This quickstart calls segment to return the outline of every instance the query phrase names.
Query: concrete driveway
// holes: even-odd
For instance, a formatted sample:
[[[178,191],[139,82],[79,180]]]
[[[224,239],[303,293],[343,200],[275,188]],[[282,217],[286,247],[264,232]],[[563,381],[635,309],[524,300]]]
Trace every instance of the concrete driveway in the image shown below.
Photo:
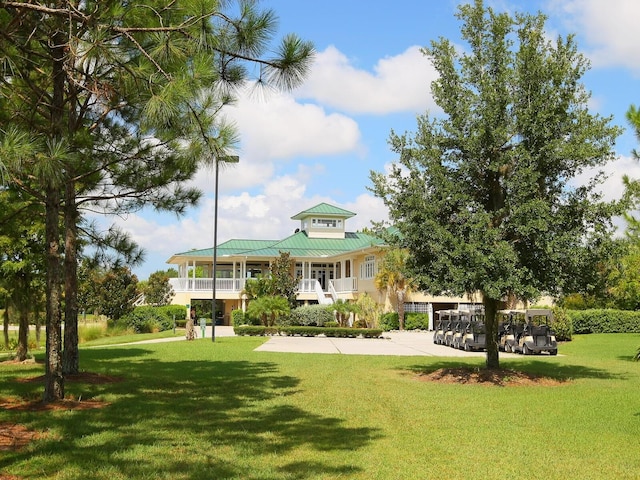
[[[433,344],[433,332],[385,332],[381,339],[315,337],[300,337],[278,336],[272,337],[266,342],[254,350],[256,351],[275,352],[308,353],[343,354],[372,355],[415,356],[460,357],[486,356],[486,352],[467,352],[440,345]],[[500,352],[502,358],[515,356],[517,355]]]
[[[332,354],[373,355],[412,356],[461,357],[486,357],[486,352],[467,352],[440,345],[433,344],[433,332],[392,331],[383,333],[383,338],[373,339],[351,338],[281,336],[273,336],[254,350],[264,352],[315,353]],[[216,338],[235,336],[232,326],[216,326],[215,332]],[[183,336],[136,342],[140,343],[153,343],[186,340]],[[517,354],[500,352],[500,358],[518,357]],[[211,339],[212,333],[210,325],[205,331],[205,337]],[[201,329],[197,329],[198,338],[201,338]]]

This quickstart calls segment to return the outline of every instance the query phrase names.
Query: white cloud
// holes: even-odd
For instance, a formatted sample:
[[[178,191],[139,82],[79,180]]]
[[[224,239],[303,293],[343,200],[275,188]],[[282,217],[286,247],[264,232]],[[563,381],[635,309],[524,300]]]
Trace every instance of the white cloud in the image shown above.
[[[620,156],[614,161],[610,162],[602,168],[585,170],[582,174],[573,179],[573,183],[577,185],[584,185],[600,171],[604,172],[607,178],[598,188],[598,191],[603,194],[604,199],[608,201],[616,200],[620,199],[623,193],[623,183],[622,179],[625,174],[631,178],[640,179],[640,163],[636,160],[627,156]]]
[[[327,114],[323,108],[316,105],[298,103],[289,95],[272,92],[261,99],[249,93],[243,94],[236,105],[229,108],[228,115],[236,124],[242,136],[241,154],[249,158],[254,158],[260,161],[276,159],[285,159],[297,156],[308,156],[329,155],[353,151],[359,149],[360,135],[358,124],[352,119],[344,115],[335,113]]]
[[[606,1],[598,0],[553,0],[548,3],[550,9],[558,13],[564,18],[570,29],[583,35],[587,43],[587,56],[591,59],[594,66],[621,66],[631,69],[640,75],[640,30],[637,26],[637,21],[640,16],[640,3],[636,0],[610,0]]]
[[[430,86],[431,82],[437,78],[437,73],[428,59],[420,51],[419,47],[413,46],[396,56],[383,58],[374,66],[373,73],[353,67],[347,57],[334,47],[329,47],[318,55],[310,76],[298,93],[306,98],[311,98],[339,110],[352,113],[361,113],[384,114],[396,112],[411,112],[422,113],[428,108],[434,108]]]
[[[382,200],[370,194],[365,193],[358,196],[355,201],[344,205],[344,208],[357,214],[356,216],[349,219],[348,228],[351,232],[372,227],[372,222],[388,221],[388,211]]]

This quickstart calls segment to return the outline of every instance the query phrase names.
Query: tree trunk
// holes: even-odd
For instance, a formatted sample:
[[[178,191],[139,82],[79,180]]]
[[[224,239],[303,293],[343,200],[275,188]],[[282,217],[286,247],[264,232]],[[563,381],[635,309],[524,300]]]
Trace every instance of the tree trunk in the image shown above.
[[[77,209],[75,203],[75,183],[69,179],[66,184],[64,216],[65,220],[65,246],[64,267],[65,287],[64,346],[62,363],[63,362],[63,374],[77,374],[79,370],[78,327],[77,284]],[[70,178],[74,172],[68,172]]]
[[[36,302],[36,307],[34,311],[35,325],[35,333],[36,345],[36,349],[40,349],[41,333],[41,306],[40,301]]]
[[[19,306],[19,323],[18,342],[16,354],[16,360],[21,362],[27,359],[28,351],[28,342],[29,320],[29,312],[26,303],[21,302]]]
[[[5,349],[8,350],[9,348],[9,309],[8,300],[5,305],[5,307],[3,315],[3,325],[4,339]]]
[[[54,178],[44,179],[46,183],[45,196],[46,277],[46,364],[43,402],[51,402],[64,399],[64,379],[62,366],[61,309],[61,275],[60,252],[60,228],[59,224],[60,206],[60,189]],[[59,141],[63,138],[63,131],[65,100],[65,50],[69,44],[65,32],[64,19],[58,19],[59,27],[52,36],[51,47],[52,75],[52,91],[50,111],[50,126],[52,138]],[[58,4],[62,5],[62,1],[58,0]]]
[[[497,313],[499,308],[500,302],[499,300],[489,298],[483,294],[483,303],[485,310],[486,354],[486,367],[489,369],[499,369],[499,364],[498,334]]]
[[[404,304],[405,294],[404,290],[398,290],[396,297],[397,303],[397,307],[399,322],[399,328],[401,331],[405,329],[405,308]]]
[[[64,379],[62,370],[61,353],[61,305],[59,233],[59,202],[58,191],[52,187],[48,187],[46,194],[45,234],[47,247],[46,256],[46,264],[47,268],[46,275],[47,290],[46,295],[46,357],[45,384],[43,402],[51,402],[64,399]]]

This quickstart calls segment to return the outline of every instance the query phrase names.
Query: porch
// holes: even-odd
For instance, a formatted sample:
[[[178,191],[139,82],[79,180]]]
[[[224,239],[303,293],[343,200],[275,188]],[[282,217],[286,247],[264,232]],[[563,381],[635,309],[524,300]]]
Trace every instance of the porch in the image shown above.
[[[300,300],[317,300],[321,303],[334,303],[341,295],[350,294],[357,292],[358,283],[356,277],[346,277],[348,278],[331,279],[326,282],[327,288],[323,289],[320,280],[313,278],[301,279],[298,284],[297,295]],[[213,278],[183,278],[170,278],[169,282],[175,293],[212,293],[213,289]],[[246,283],[246,279],[234,278],[216,278],[216,293],[227,296],[233,296],[239,299]]]

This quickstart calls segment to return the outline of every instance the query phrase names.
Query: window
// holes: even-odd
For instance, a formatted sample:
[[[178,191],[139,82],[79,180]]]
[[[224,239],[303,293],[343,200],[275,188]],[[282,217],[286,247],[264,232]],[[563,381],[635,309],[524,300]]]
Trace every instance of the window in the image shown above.
[[[374,255],[369,255],[365,257],[364,262],[360,266],[360,277],[363,279],[373,279],[376,274],[376,264]]]
[[[331,219],[325,218],[312,218],[312,226],[319,228],[342,228],[342,220]]]

